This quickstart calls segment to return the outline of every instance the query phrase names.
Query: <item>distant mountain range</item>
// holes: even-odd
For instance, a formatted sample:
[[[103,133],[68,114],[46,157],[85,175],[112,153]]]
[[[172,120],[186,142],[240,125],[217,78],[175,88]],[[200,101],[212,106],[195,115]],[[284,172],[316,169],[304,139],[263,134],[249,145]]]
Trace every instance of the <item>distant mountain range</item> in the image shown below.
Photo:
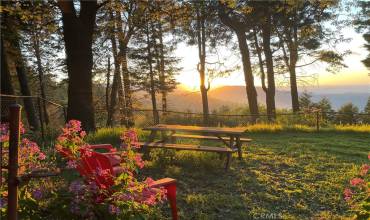
[[[370,95],[370,86],[364,86],[364,89],[358,90],[342,90],[332,87],[333,88],[305,88],[312,96],[313,101],[318,101],[325,97],[329,99],[334,109],[337,109],[344,104],[351,102],[362,110],[366,104],[367,100]],[[222,106],[227,106],[232,107],[243,106],[247,104],[247,98],[246,91],[244,86],[224,86],[213,89],[208,92],[209,106],[211,111]],[[193,112],[202,112],[202,104],[200,94],[199,92],[192,92],[180,87],[168,95],[168,110],[185,111],[189,110]],[[291,102],[290,91],[282,89],[276,91],[276,102],[277,108],[291,108]],[[146,93],[138,92],[135,96],[139,102],[141,107],[150,108],[151,104],[149,97]],[[258,101],[261,104],[265,104],[265,94],[261,87],[257,87]],[[159,106],[160,104],[160,100],[158,100]]]

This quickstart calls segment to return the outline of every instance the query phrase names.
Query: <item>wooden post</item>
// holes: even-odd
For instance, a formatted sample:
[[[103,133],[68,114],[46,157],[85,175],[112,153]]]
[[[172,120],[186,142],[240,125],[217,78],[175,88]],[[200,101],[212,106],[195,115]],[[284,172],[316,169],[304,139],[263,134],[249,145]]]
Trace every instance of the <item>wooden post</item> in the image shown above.
[[[320,124],[319,120],[320,121],[319,115],[320,117],[319,112],[317,109],[316,114],[316,131],[319,132],[320,128],[319,122]]]
[[[63,114],[65,122],[65,123],[69,122],[67,120],[67,113],[66,108],[67,107],[63,106]]]
[[[18,179],[17,181],[18,173],[18,150],[20,139],[20,130],[21,106],[17,104],[9,106],[9,164],[8,187],[8,211],[7,215],[9,220],[17,220],[18,218],[17,214],[18,204]]]
[[[240,136],[238,135],[236,138],[236,145],[238,149],[238,159],[241,160],[242,158],[242,145],[240,140]]]

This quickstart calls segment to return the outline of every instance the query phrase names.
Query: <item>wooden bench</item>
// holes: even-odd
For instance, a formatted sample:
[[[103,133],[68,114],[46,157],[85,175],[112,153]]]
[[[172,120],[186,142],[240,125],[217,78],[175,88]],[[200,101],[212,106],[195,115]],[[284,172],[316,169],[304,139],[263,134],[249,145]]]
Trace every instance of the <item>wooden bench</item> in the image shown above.
[[[220,139],[218,137],[212,136],[197,135],[179,134],[174,134],[170,137],[179,138],[186,138],[195,139],[208,140],[212,140],[219,141]],[[243,142],[251,142],[252,140],[253,139],[244,138],[240,138],[240,141]],[[230,141],[230,137],[221,137],[222,139],[226,141]]]
[[[229,168],[231,160],[232,154],[233,152],[237,152],[238,150],[239,149],[234,149],[222,147],[204,146],[197,145],[183,144],[179,144],[165,143],[158,141],[156,142],[139,142],[140,146],[143,147],[147,155],[149,152],[149,148],[161,148],[165,149],[184,150],[200,151],[209,152],[215,152],[219,153],[226,154],[227,158],[226,160],[225,167],[226,171]]]

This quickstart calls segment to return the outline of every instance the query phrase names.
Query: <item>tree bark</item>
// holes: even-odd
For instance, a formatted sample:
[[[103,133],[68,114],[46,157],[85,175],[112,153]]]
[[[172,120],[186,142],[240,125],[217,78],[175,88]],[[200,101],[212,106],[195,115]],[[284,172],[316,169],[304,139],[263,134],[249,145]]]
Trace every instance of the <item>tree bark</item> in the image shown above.
[[[197,8],[197,32],[198,52],[199,60],[198,69],[197,67],[200,77],[200,90],[202,99],[203,117],[203,124],[208,126],[209,122],[209,114],[208,97],[207,92],[208,94],[208,90],[205,86],[205,69],[206,51],[205,40],[206,42],[205,35],[204,5],[201,2],[201,9]]]
[[[163,115],[166,115],[167,107],[167,92],[166,85],[165,66],[164,54],[163,37],[163,31],[161,23],[161,21],[158,22],[159,34],[159,40],[160,46],[159,44],[160,54],[160,81],[161,87],[162,103],[162,107]]]
[[[109,97],[110,85],[110,81],[111,73],[110,75],[111,68],[110,57],[108,57],[106,78],[106,84],[105,99],[106,109],[108,112],[109,108]]]
[[[22,55],[18,37],[16,37],[12,40],[14,40],[13,44],[16,56],[15,61],[14,60],[17,75],[20,86],[21,94],[24,96],[32,96],[31,92],[29,88],[27,75],[25,63]],[[36,113],[34,105],[31,97],[25,97],[27,98],[23,98],[24,105],[26,112],[28,122],[31,130],[38,130],[40,126],[36,116]]]
[[[9,69],[4,46],[2,35],[1,37],[1,94],[12,95],[14,95],[14,90],[12,85],[10,72]],[[0,101],[1,107],[1,122],[9,121],[8,120],[8,110],[10,105],[16,103],[14,99],[13,98],[1,97]]]
[[[18,79],[20,86],[21,94],[24,96],[31,96],[26,73],[26,68],[21,51],[19,34],[17,28],[16,18],[9,16],[6,11],[2,16],[2,23],[5,27],[4,32],[6,33],[1,33],[2,53],[2,70],[1,76],[6,78],[1,78],[1,84],[8,82],[9,84],[4,87],[5,90],[10,93],[14,93],[13,89],[11,85],[11,81],[10,74],[6,57],[7,55],[11,55],[9,57],[14,63]],[[23,99],[24,105],[28,122],[31,130],[36,130],[40,127],[36,116],[36,112],[31,97],[27,97]],[[5,50],[4,42],[8,42],[10,48],[9,50]],[[3,39],[4,35],[6,37]],[[3,87],[1,90],[3,91]]]
[[[44,74],[41,59],[40,42],[39,37],[37,31],[34,31],[32,34],[33,40],[32,38],[33,47],[36,59],[38,75],[39,80],[40,92],[41,96],[43,100],[42,101],[43,114],[46,125],[50,124],[49,123],[49,118],[46,106],[46,101],[45,103],[46,97],[45,87],[44,78]]]
[[[297,40],[297,28],[294,24],[293,27],[293,38],[290,32],[287,35],[289,53],[289,57],[290,63],[289,62],[290,82],[292,104],[292,106],[293,112],[297,112],[300,110],[299,103],[299,99],[297,83],[296,68],[296,64],[298,59]]]
[[[268,119],[269,122],[273,121],[276,117],[275,96],[275,82],[274,75],[272,51],[270,46],[271,34],[271,17],[268,13],[262,28],[263,44],[263,48],[265,56],[266,61],[267,73],[267,82],[268,84],[266,96],[266,104]]]
[[[149,29],[149,23],[147,23],[146,32],[147,53],[147,60],[149,68],[150,84],[150,92],[152,104],[152,108],[154,124],[159,124],[159,114],[158,114],[156,98],[155,91],[154,73],[153,71],[152,60],[151,43]]]
[[[18,79],[20,86],[21,94],[24,96],[32,96],[28,85],[28,81],[24,64],[23,60],[20,60],[23,58],[18,58],[18,62],[16,64],[16,71]],[[27,98],[23,98],[23,100],[26,112],[28,122],[31,130],[38,130],[40,126],[37,119],[36,114],[35,108],[33,104],[32,99],[31,97],[25,97]]]
[[[116,14],[117,24],[117,28],[119,35],[118,39],[119,45],[119,60],[120,60],[122,76],[123,80],[124,102],[125,103],[124,108],[125,114],[124,123],[127,128],[134,126],[134,121],[132,107],[131,89],[130,74],[128,68],[127,58],[127,54],[128,44],[130,40],[133,33],[133,29],[131,28],[130,27],[126,34],[123,32],[122,27],[122,20],[121,15],[119,11],[117,11]]]
[[[116,35],[115,31],[116,32],[115,28],[117,24],[115,23],[114,27],[110,36],[110,40],[112,45],[112,52],[114,60],[114,73],[110,100],[111,100],[109,109],[108,113],[107,124],[109,126],[113,126],[113,120],[115,112],[117,101],[117,93],[118,95],[118,103],[120,112],[121,124],[121,125],[124,124],[124,119],[125,115],[124,108],[124,98],[123,91],[121,74],[120,69],[120,61],[119,54],[117,50]],[[114,17],[112,12],[111,15],[111,19],[114,20]]]
[[[259,115],[258,103],[257,100],[257,94],[254,83],[254,79],[251,65],[249,48],[247,42],[246,36],[244,31],[242,32],[238,32],[237,35],[240,53],[241,53],[243,66],[244,76],[246,85],[246,89],[248,101],[249,108],[252,115],[252,123],[255,123]]]
[[[10,72],[9,69],[5,51],[4,45],[2,37],[1,38],[1,94],[14,95],[14,89],[12,85]]]
[[[261,82],[262,88],[266,94],[267,97],[267,92],[266,79],[265,75],[264,64],[263,62],[261,49],[258,42],[257,31],[255,28],[253,31],[253,35],[255,43],[255,46],[259,62],[259,66],[261,74]]]
[[[92,68],[93,62],[92,45],[97,7],[97,0],[85,1],[81,0],[79,16],[77,15],[72,1],[65,1],[59,0],[58,4],[62,12],[63,33],[64,37],[67,66],[68,76],[68,100],[67,119],[69,120],[73,119],[80,120],[84,129],[88,131],[95,130],[95,121],[92,88]]]
[[[228,14],[225,13],[226,6],[220,3],[219,6],[219,10],[218,10],[221,21],[235,32],[237,36],[239,47],[240,52],[242,57],[243,69],[246,86],[246,90],[250,112],[252,114],[251,121],[254,124],[259,116],[259,112],[257,98],[257,93],[255,87],[250,58],[250,54],[248,46],[245,32],[246,32],[245,28],[245,24],[240,22],[238,19],[230,18]]]

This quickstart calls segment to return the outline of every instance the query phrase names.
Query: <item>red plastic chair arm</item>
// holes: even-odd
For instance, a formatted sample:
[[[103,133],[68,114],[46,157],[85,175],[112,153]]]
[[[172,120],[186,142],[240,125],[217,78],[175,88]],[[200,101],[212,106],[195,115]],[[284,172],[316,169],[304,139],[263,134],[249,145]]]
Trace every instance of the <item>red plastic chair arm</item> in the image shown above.
[[[96,145],[89,145],[90,148],[94,150],[99,149],[105,149],[109,151],[114,148],[113,147],[113,146],[109,144],[98,144]]]
[[[176,182],[176,180],[171,178],[162,178],[164,179],[160,179],[155,181],[151,184],[149,185],[154,188],[155,188],[169,185],[177,183]]]
[[[170,204],[171,209],[172,217],[173,220],[177,220],[178,218],[177,208],[176,201],[176,180],[171,178],[163,178],[152,183],[150,186],[154,188],[160,187],[164,187],[165,188],[167,192],[166,193],[167,198]]]

